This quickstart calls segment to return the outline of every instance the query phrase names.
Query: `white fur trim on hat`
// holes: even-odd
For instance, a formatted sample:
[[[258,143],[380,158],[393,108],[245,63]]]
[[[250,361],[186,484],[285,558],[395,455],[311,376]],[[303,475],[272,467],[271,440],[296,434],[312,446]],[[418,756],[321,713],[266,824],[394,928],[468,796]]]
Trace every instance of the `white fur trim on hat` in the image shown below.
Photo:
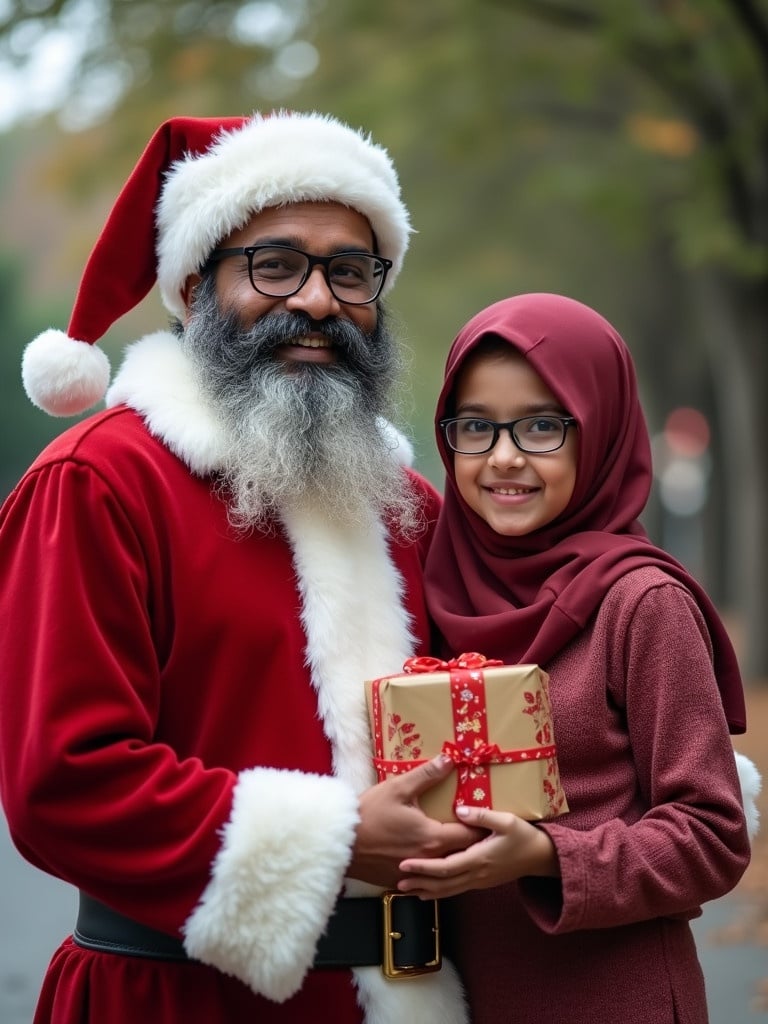
[[[98,346],[71,339],[62,331],[53,328],[44,331],[29,343],[24,352],[22,364],[22,381],[29,399],[39,408],[51,415],[64,417],[77,414],[94,405],[104,397],[109,382],[110,366],[108,358]]]
[[[262,209],[292,203],[317,201],[338,202],[366,216],[376,237],[378,253],[394,262],[384,288],[389,290],[401,268],[411,229],[408,212],[401,199],[397,175],[388,153],[363,134],[326,115],[282,112],[267,116],[257,114],[242,127],[224,132],[202,155],[189,155],[171,167],[157,207],[158,245],[158,283],[165,307],[180,319],[185,314],[180,292],[187,278],[201,269],[213,249]]]

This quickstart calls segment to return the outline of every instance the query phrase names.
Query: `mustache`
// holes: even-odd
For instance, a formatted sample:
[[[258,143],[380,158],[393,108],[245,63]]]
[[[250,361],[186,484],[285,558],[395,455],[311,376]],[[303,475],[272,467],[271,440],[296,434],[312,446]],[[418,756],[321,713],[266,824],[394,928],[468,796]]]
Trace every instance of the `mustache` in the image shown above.
[[[337,348],[342,356],[357,358],[367,350],[372,338],[350,320],[334,317],[328,317],[318,321],[304,313],[283,311],[265,314],[247,328],[237,325],[234,331],[236,344],[251,351],[254,359],[258,361],[273,354],[279,347],[311,333],[320,333]]]
[[[286,377],[284,365],[276,352],[283,346],[316,331],[326,337],[334,347],[336,358],[330,365],[296,362],[286,379],[302,385],[320,380],[353,388],[364,395],[378,414],[384,414],[400,371],[400,365],[383,307],[379,306],[373,327],[368,331],[345,317],[331,316],[317,320],[303,310],[269,310],[250,323],[242,321],[239,309],[220,307],[213,277],[205,277],[197,292],[190,319],[183,331],[186,347],[200,372],[204,388],[216,402],[228,407],[240,397],[253,398],[252,388],[260,389],[267,378],[274,374]]]

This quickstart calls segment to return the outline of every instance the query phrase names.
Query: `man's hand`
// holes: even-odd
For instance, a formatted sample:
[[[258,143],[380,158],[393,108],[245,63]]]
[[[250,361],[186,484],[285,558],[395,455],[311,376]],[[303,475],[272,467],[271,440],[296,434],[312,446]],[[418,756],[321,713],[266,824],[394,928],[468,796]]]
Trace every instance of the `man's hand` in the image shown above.
[[[398,777],[389,779],[363,792],[360,798],[360,818],[351,863],[347,871],[348,876],[393,889],[404,874],[399,868],[400,862],[408,858],[442,858],[453,852],[466,849],[485,835],[484,831],[457,823],[440,823],[426,816],[418,804],[418,797],[448,776],[453,767],[452,762],[441,755]]]

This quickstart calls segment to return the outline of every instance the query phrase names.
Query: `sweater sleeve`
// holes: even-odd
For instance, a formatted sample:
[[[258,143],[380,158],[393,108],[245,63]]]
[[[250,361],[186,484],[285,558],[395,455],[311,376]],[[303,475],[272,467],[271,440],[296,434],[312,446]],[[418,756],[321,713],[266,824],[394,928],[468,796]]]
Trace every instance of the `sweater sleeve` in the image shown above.
[[[723,895],[737,883],[749,861],[749,848],[733,751],[714,675],[705,624],[689,592],[671,581],[645,590],[639,600],[623,604],[608,631],[613,636],[607,661],[607,700],[622,712],[636,791],[631,803],[641,811],[599,821],[599,808],[587,828],[572,827],[567,821],[542,824],[554,842],[561,870],[561,881],[522,879],[519,888],[530,915],[544,931],[555,934],[581,929],[613,927],[662,916],[696,917],[701,903]],[[624,775],[621,784],[631,786]]]

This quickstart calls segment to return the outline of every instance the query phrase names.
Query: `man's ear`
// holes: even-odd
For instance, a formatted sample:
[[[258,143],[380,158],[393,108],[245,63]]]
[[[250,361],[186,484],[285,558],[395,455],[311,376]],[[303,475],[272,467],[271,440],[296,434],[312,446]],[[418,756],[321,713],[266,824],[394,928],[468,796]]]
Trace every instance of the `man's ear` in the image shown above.
[[[181,297],[186,309],[185,322],[189,319],[192,304],[194,297],[194,292],[203,279],[200,274],[196,273],[187,277],[181,290]]]

